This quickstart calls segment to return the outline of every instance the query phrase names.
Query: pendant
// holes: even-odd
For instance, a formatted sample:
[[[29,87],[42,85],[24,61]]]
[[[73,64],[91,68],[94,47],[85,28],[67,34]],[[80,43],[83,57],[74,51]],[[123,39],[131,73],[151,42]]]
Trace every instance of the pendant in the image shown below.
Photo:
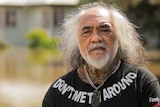
[[[99,107],[100,103],[100,99],[101,95],[100,91],[96,90],[94,90],[91,102],[92,107]]]

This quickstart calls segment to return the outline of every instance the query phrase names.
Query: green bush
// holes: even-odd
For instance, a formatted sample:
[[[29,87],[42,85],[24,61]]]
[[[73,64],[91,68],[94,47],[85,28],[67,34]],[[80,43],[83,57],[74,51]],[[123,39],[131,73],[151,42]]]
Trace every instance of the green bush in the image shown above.
[[[40,48],[38,47],[43,48],[57,48],[58,44],[59,46],[60,40],[58,37],[53,37],[49,36],[46,30],[42,29],[35,29],[31,30],[29,33],[28,31],[27,38],[29,42],[29,44],[28,42],[29,47],[34,48]]]
[[[54,36],[51,40],[49,47],[52,48],[58,48],[58,47],[60,44],[60,38],[56,36]]]

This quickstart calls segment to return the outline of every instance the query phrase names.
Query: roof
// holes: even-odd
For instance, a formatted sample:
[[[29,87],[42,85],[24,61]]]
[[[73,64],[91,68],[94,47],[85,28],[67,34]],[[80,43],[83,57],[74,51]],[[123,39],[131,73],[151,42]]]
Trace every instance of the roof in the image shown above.
[[[7,6],[5,5],[10,6],[23,6],[38,5],[77,5],[79,2],[79,0],[0,0],[0,5],[3,6]]]

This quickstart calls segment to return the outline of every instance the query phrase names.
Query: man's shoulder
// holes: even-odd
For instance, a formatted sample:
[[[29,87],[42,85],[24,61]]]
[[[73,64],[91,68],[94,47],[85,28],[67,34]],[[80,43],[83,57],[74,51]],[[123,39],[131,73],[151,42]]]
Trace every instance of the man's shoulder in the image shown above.
[[[77,77],[77,69],[73,69],[75,70],[70,71],[56,79],[53,83],[53,84],[60,80],[62,80],[68,83],[72,83],[73,80],[75,80],[73,79]]]
[[[77,72],[77,69],[75,69],[73,70],[68,72],[59,78],[66,79],[71,78],[75,76]]]
[[[121,61],[120,69],[121,73],[125,74],[129,72],[133,72],[137,73],[138,71],[138,67],[140,66],[132,64],[127,62]]]
[[[133,72],[137,74],[137,78],[144,80],[154,81],[158,79],[157,78],[152,72],[152,71],[149,70],[146,66],[142,66],[136,65],[130,63],[124,62],[123,64],[123,68],[124,72],[127,72],[125,73],[129,72]]]

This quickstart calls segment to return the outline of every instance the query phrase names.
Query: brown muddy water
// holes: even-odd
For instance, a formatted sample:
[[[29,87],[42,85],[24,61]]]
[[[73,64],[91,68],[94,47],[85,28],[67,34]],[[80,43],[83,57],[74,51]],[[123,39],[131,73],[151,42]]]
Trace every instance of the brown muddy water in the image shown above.
[[[26,48],[12,48],[4,52],[0,52],[0,107],[41,107],[42,101],[45,94],[47,90],[53,81],[62,75],[66,73],[62,65],[49,54],[44,54],[40,56],[39,57],[39,53],[34,54],[36,55],[31,54],[30,50]],[[160,63],[153,63],[155,64],[151,64],[148,66],[154,74],[159,75],[160,75]]]

